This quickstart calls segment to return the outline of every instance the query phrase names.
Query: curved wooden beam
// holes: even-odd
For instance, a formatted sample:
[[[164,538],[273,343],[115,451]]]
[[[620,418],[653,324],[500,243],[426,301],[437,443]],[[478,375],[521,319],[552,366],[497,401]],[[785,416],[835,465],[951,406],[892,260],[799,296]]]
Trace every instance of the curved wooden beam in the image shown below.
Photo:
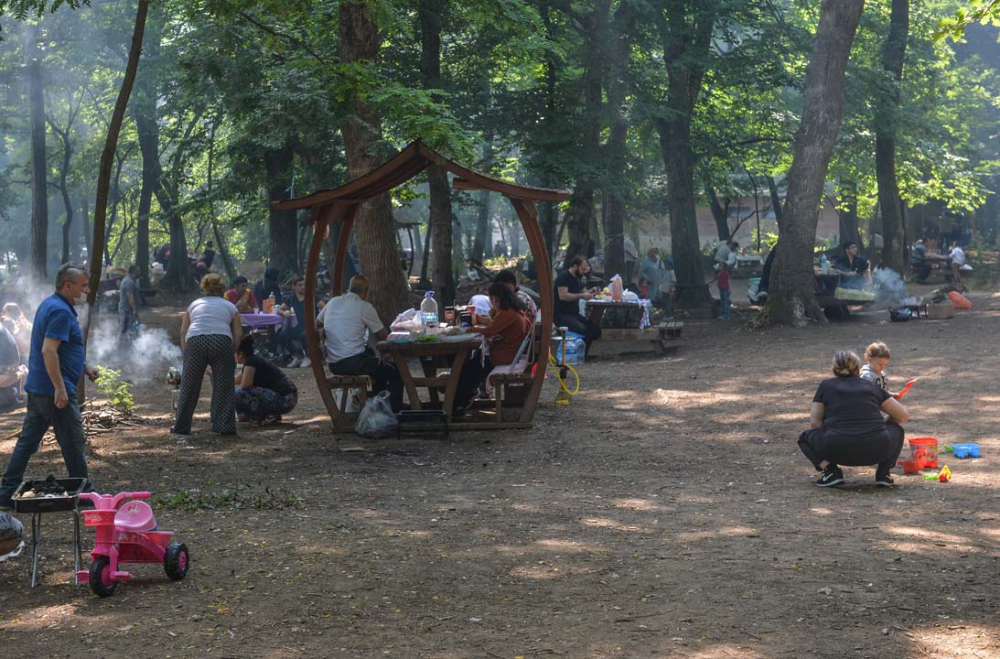
[[[536,358],[536,370],[533,381],[526,398],[520,421],[522,423],[530,423],[539,400],[547,368],[551,342],[552,327],[554,319],[554,287],[548,254],[538,221],[537,210],[534,202],[518,198],[509,198],[521,222],[533,257],[538,278],[538,291],[540,299],[541,321],[541,339]]]
[[[327,229],[331,221],[342,221],[342,235],[350,229],[357,208],[356,204],[348,206],[340,204],[326,206],[316,206],[313,212],[311,222],[314,232],[308,257],[305,279],[305,299],[314,301],[316,297],[316,282],[320,255]],[[314,377],[321,396],[335,429],[345,426],[347,422],[346,415],[337,406],[332,393],[326,383],[325,366],[316,323],[315,302],[304,305],[304,319],[307,348]],[[347,241],[338,241],[338,267],[342,270],[341,245],[345,245]]]

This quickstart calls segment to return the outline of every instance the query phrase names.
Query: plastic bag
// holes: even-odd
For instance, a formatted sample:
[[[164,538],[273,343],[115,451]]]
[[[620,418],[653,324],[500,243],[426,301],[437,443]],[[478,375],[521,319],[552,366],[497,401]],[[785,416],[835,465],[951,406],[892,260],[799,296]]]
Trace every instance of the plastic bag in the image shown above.
[[[374,397],[368,400],[365,406],[360,413],[355,426],[356,433],[364,438],[379,439],[389,437],[395,434],[398,423],[396,416],[393,412],[389,401],[390,395],[388,391],[383,391]]]
[[[955,291],[950,291],[947,295],[952,304],[955,309],[969,309],[973,307],[972,303],[967,298]]]

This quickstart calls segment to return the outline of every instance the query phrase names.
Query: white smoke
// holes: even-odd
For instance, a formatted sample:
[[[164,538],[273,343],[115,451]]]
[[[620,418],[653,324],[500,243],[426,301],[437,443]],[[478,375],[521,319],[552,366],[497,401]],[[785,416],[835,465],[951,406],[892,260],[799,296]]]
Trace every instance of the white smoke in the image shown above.
[[[91,329],[88,344],[87,362],[91,365],[107,367],[122,371],[123,377],[132,381],[160,377],[171,367],[180,367],[182,360],[182,354],[180,348],[172,342],[166,330],[159,328],[149,328],[142,326],[138,336],[129,345],[119,341],[118,322],[117,314],[101,314]]]
[[[882,309],[898,306],[907,298],[905,282],[900,274],[889,268],[877,268],[872,275],[874,290],[876,297],[875,308]]]

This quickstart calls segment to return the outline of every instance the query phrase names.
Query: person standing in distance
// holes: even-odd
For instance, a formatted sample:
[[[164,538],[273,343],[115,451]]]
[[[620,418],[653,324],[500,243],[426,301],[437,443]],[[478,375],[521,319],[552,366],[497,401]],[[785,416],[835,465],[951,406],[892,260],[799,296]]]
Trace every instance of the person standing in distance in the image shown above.
[[[141,270],[135,264],[129,266],[127,275],[120,284],[119,315],[119,325],[118,342],[119,346],[128,345],[131,341],[133,323],[139,320],[138,297],[138,282]]]
[[[12,495],[22,481],[29,459],[37,450],[44,434],[52,426],[70,477],[88,478],[87,464],[84,452],[86,439],[77,398],[77,383],[84,373],[93,381],[99,377],[96,369],[86,366],[83,337],[74,305],[82,302],[89,291],[88,274],[79,266],[67,263],[59,269],[55,283],[56,292],[38,305],[33,324],[29,362],[29,373],[24,387],[27,394],[27,408],[20,437],[15,446],[0,485],[0,507],[12,507]]]

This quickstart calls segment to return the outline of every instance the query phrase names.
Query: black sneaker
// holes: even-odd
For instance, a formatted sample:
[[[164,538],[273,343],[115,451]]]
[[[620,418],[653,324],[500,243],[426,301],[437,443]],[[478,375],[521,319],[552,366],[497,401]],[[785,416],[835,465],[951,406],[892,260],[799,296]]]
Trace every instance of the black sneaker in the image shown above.
[[[828,468],[824,472],[820,478],[816,481],[816,485],[820,487],[829,487],[844,484],[845,481],[842,470],[838,467]]]
[[[880,474],[876,476],[875,483],[877,487],[889,488],[894,487],[894,481],[892,477],[888,474]]]

